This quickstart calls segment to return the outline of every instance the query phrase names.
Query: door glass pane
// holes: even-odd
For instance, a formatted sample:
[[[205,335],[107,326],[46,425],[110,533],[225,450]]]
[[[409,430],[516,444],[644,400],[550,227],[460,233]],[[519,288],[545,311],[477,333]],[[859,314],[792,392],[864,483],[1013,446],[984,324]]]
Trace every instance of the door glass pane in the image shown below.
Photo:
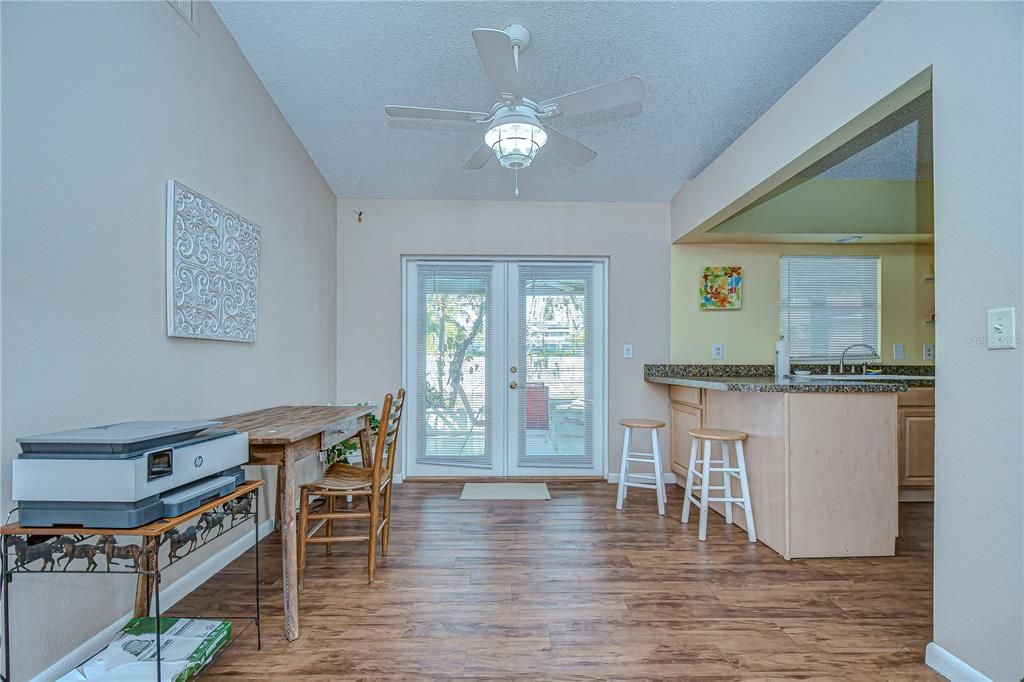
[[[592,426],[593,420],[593,266],[589,264],[538,265],[519,265],[519,331],[520,405],[518,466],[523,467],[591,467],[593,458]]]
[[[490,320],[492,308],[491,286],[492,270],[490,265],[456,264],[418,264],[417,269],[418,284],[417,375],[417,463],[461,466],[490,467],[492,458],[488,428],[490,421],[490,370],[493,345]]]

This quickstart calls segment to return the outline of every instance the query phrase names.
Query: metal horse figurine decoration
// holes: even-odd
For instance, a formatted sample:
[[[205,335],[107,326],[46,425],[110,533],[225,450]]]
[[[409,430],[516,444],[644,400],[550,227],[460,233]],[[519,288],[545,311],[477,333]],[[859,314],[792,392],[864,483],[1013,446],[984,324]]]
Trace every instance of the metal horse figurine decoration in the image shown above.
[[[22,537],[12,536],[11,541],[14,546],[15,554],[15,559],[12,570],[27,570],[28,564],[41,559],[43,560],[42,572],[48,569],[52,572],[56,563],[52,555],[57,551],[56,545],[50,542],[31,545]]]
[[[251,496],[247,496],[227,502],[224,506],[225,510],[230,514],[232,526],[236,525],[236,520],[239,516],[243,522],[247,520],[253,513],[251,508],[252,500]]]
[[[229,514],[225,511],[210,511],[202,514],[198,523],[201,528],[201,540],[205,542],[214,528],[217,528],[217,538],[224,532],[224,523],[225,517]]]
[[[116,566],[113,562],[115,559],[128,560],[132,561],[132,569],[138,570],[143,552],[142,548],[136,544],[131,544],[118,547],[116,537],[109,535],[100,536],[100,538],[96,545],[98,551],[106,556],[106,566],[108,573],[111,569],[111,565]]]
[[[88,540],[93,536],[77,535],[62,535],[43,542],[30,543],[27,536],[8,535],[9,546],[13,548],[13,559],[10,571],[35,572],[52,571],[58,566],[65,572],[74,562],[73,571],[84,562],[84,572],[92,572],[98,569],[97,555],[104,555],[108,572],[123,566],[129,572],[138,572],[145,563],[143,559],[150,550],[144,549],[137,544],[120,545],[114,535],[98,535],[94,543]],[[174,563],[239,524],[251,519],[254,514],[252,493],[226,502],[217,508],[204,512],[196,523],[181,530],[177,528],[166,531],[160,540],[158,547],[166,543],[169,547],[168,558],[170,563]]]
[[[62,571],[66,571],[72,560],[84,558],[87,562],[86,572],[94,571],[98,566],[95,557],[98,552],[96,544],[88,544],[84,542],[86,536],[68,536],[64,535],[59,537],[52,542],[62,551],[63,556],[58,559],[58,564],[62,559],[64,562]]]
[[[198,544],[198,536],[199,530],[196,525],[191,525],[183,532],[176,529],[172,529],[165,534],[161,543],[166,542],[170,542],[169,560],[173,562],[183,557],[177,554],[182,548],[189,547],[185,552],[185,556],[195,550]]]

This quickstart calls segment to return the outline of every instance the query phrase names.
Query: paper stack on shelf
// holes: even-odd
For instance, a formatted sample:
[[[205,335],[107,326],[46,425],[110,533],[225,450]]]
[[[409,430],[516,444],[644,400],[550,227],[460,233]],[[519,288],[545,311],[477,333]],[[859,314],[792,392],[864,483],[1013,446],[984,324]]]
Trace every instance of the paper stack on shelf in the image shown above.
[[[80,666],[61,678],[58,682],[133,682],[156,679],[156,628],[155,617],[133,618],[108,646]],[[232,624],[227,621],[161,617],[161,682],[187,682],[195,678],[230,640]]]

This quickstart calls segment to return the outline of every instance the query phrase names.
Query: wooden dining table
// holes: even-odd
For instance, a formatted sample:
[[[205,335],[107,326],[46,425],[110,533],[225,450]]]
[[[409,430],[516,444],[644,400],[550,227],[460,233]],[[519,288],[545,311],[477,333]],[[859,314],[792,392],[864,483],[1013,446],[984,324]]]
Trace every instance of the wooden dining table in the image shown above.
[[[284,630],[286,639],[290,641],[299,638],[296,514],[296,462],[310,456],[314,456],[337,443],[354,438],[359,438],[363,466],[371,466],[372,459],[370,418],[376,408],[371,405],[354,406],[280,406],[219,418],[224,427],[248,433],[249,445],[249,463],[253,465],[272,465],[277,467],[278,475],[277,505],[282,549],[282,578],[284,597]]]

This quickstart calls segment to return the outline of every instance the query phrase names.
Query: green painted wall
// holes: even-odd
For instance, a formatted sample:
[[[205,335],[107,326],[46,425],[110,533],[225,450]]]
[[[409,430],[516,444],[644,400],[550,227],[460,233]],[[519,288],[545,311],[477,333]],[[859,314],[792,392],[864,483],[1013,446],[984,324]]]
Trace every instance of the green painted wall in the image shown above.
[[[815,178],[806,181],[789,183],[712,230],[716,234],[813,233],[839,234],[898,234],[933,233],[933,188],[931,180],[870,180]]]
[[[882,344],[880,351],[885,362],[899,364],[892,356],[892,344],[904,343],[906,356],[902,364],[928,364],[922,358],[922,345],[935,341],[934,326],[923,324],[934,308],[934,284],[924,280],[932,274],[933,253],[931,245],[730,244],[678,244],[671,248],[671,361],[679,363],[710,363],[712,343],[725,344],[725,363],[774,363],[774,343],[779,333],[779,256],[784,255],[877,255],[881,258]],[[703,266],[738,265],[743,267],[743,292],[742,309],[733,311],[701,311],[698,306],[698,282]]]

